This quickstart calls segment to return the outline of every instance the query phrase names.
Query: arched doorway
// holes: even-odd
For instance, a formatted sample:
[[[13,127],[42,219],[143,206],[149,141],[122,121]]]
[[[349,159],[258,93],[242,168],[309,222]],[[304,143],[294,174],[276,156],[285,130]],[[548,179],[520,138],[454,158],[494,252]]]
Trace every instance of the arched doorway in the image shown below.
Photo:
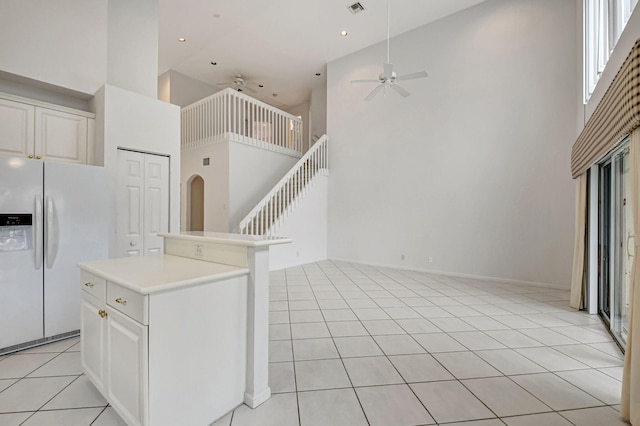
[[[188,198],[187,202],[189,210],[188,213],[188,231],[204,231],[204,181],[202,177],[198,175],[194,175],[188,182]]]

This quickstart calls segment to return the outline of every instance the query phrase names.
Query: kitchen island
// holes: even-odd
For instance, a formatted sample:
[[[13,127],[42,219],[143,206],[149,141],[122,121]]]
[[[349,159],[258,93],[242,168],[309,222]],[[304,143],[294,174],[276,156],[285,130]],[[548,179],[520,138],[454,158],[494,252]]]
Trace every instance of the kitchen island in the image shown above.
[[[81,360],[86,375],[125,421],[130,425],[208,425],[243,402],[254,408],[271,397],[268,382],[268,256],[270,245],[288,243],[288,239],[213,233],[189,233],[185,234],[162,234],[165,254],[84,262],[79,265],[82,277]]]

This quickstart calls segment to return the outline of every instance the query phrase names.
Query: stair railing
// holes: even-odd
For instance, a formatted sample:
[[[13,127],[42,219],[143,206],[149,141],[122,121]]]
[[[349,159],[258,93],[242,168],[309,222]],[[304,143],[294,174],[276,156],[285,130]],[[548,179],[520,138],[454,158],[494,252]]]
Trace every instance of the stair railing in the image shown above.
[[[192,148],[213,142],[229,133],[235,135],[239,141],[298,156],[302,156],[303,146],[303,125],[301,119],[263,102],[232,89],[228,88],[181,109],[181,144],[182,150]]]
[[[240,223],[235,232],[240,234],[267,235],[282,221],[289,210],[315,179],[319,176],[328,174],[328,135],[323,135],[291,169]]]

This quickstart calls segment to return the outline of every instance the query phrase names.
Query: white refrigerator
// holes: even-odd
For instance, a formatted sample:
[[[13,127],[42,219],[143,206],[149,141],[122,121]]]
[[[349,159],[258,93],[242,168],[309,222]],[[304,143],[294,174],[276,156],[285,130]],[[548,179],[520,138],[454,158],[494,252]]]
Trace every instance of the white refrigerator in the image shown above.
[[[0,157],[0,353],[10,352],[16,349],[30,346],[76,332],[80,327],[80,275],[76,265],[79,261],[106,258],[108,253],[107,214],[106,201],[107,189],[105,168],[100,167],[8,157]]]

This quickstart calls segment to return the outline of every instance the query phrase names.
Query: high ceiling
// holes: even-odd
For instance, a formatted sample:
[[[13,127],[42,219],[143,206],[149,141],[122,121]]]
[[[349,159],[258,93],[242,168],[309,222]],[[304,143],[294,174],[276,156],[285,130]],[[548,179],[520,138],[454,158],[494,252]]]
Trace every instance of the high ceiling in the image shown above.
[[[241,74],[256,92],[248,94],[279,107],[293,106],[308,101],[312,85],[325,81],[326,63],[387,39],[387,2],[383,0],[359,0],[364,10],[356,14],[351,13],[348,6],[356,2],[348,0],[159,0],[159,74],[170,69],[212,85],[225,82],[230,83],[235,75]],[[391,37],[418,27],[479,3],[485,0],[391,0]],[[349,32],[345,38],[339,34],[342,30]],[[187,42],[178,42],[182,36]]]

